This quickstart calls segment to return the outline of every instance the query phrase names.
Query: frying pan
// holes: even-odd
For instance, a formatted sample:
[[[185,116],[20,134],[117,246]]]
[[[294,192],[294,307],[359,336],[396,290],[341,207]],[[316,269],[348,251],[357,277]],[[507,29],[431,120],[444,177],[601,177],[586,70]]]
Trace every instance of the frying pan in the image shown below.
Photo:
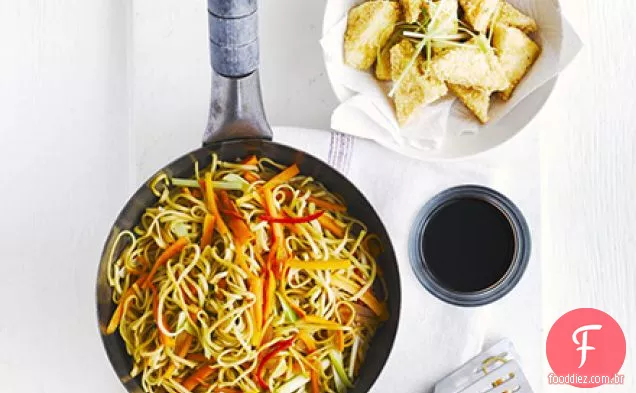
[[[304,175],[311,176],[324,184],[329,190],[342,196],[347,204],[350,214],[366,223],[370,232],[379,235],[385,249],[378,259],[378,264],[384,274],[389,297],[388,304],[390,317],[378,330],[372,341],[354,388],[349,391],[355,393],[368,392],[383,368],[391,351],[398,326],[401,298],[400,281],[396,257],[386,230],[376,212],[360,191],[341,174],[317,158],[304,152],[272,141],[272,132],[266,120],[261,99],[258,68],[257,11],[256,0],[208,0],[208,12],[210,32],[210,49],[212,69],[212,94],[208,125],[203,137],[203,146],[175,160],[159,171],[175,177],[193,177],[195,160],[206,167],[211,161],[211,152],[215,152],[222,161],[235,161],[254,154],[268,157],[278,162],[289,165],[296,163]],[[145,209],[156,203],[157,199],[148,187],[149,179],[129,200],[117,218],[106,241],[99,266],[97,281],[97,311],[102,341],[113,368],[127,390],[132,393],[144,393],[139,379],[130,377],[132,361],[118,332],[108,336],[103,334],[116,306],[111,299],[112,292],[107,282],[107,259],[117,234],[136,225]],[[116,256],[123,250],[117,249]]]

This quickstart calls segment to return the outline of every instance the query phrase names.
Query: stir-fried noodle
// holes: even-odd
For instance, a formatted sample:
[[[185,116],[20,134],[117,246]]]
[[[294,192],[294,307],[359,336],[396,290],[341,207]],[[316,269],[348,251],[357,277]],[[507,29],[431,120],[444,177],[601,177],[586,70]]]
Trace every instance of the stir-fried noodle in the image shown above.
[[[265,158],[251,157],[240,163],[222,162],[214,155],[210,167],[196,171],[193,179],[177,179],[161,173],[151,182],[151,190],[160,199],[153,207],[147,208],[133,231],[120,231],[112,247],[108,267],[108,281],[113,290],[113,300],[117,307],[105,333],[111,334],[118,330],[133,361],[132,377],[140,375],[145,392],[211,392],[222,393],[255,392],[343,392],[352,385],[376,328],[387,316],[386,299],[378,299],[372,288],[384,284],[375,261],[382,247],[377,237],[368,233],[365,224],[348,215],[345,203],[312,178],[300,175],[297,165],[286,167]],[[123,249],[118,256],[114,250]]]

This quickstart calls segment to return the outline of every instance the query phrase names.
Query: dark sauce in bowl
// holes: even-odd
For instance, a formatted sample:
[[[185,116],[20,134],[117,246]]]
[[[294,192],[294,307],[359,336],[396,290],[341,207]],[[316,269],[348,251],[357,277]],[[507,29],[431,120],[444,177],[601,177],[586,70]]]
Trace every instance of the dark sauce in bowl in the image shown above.
[[[500,299],[514,289],[521,279],[529,262],[531,247],[530,230],[521,212],[513,202],[502,194],[490,188],[478,185],[462,185],[442,191],[426,203],[415,218],[409,240],[409,256],[411,265],[418,280],[431,294],[448,303],[459,306],[474,307],[489,304]]]
[[[488,289],[498,283],[506,274],[510,268],[514,258],[515,248],[515,236],[509,219],[499,208],[484,200],[468,197],[450,201],[438,208],[429,219],[422,238],[422,248],[425,260],[432,274],[442,286],[454,291],[466,293]]]

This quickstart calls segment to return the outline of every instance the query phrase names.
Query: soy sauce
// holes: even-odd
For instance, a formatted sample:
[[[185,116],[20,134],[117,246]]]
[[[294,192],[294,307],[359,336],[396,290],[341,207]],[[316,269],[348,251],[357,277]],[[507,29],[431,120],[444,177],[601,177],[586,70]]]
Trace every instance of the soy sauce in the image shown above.
[[[422,243],[424,259],[431,273],[442,286],[457,292],[467,293],[480,291],[491,287],[499,282],[509,270],[513,261],[515,250],[515,236],[510,221],[501,210],[487,201],[476,198],[467,197],[449,201],[437,209],[430,218],[425,228]]]

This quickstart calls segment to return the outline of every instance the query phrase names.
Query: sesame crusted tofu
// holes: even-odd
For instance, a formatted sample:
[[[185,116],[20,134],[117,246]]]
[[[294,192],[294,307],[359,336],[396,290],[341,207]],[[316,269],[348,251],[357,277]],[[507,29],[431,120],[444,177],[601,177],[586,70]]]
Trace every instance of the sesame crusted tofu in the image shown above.
[[[424,70],[426,64],[421,57],[416,58],[414,66],[410,67],[404,77],[400,80],[401,75],[406,68],[415,53],[415,49],[411,43],[407,40],[402,40],[399,44],[395,45],[390,51],[392,78],[395,82],[399,84],[393,97],[398,121],[400,125],[405,125],[412,114],[418,107],[432,103],[447,94],[448,90],[445,84],[432,73],[428,73]]]
[[[406,22],[411,23],[416,22],[419,18],[424,7],[427,1],[423,0],[400,0],[400,4],[401,4],[404,11],[405,19]]]
[[[392,33],[396,24],[400,17],[400,8],[398,3],[390,1],[377,0],[364,3],[350,10],[348,17],[347,28],[344,39],[344,59],[346,64],[355,68],[362,70],[367,70],[372,66],[376,59],[378,49],[384,45]]]
[[[462,47],[450,50],[445,53],[438,56],[432,61],[432,68],[437,77],[449,83],[478,89],[486,91],[503,91],[509,87],[509,81],[496,56],[491,48],[481,48],[477,41],[478,38],[474,38],[468,42],[471,46]]]
[[[499,0],[458,0],[465,13],[465,18],[477,32],[484,33],[488,30],[490,24],[493,16],[499,5]]]
[[[448,83],[449,90],[459,98],[466,107],[484,124],[489,121],[489,117],[488,113],[490,105],[490,99],[491,93],[486,91]]]
[[[494,29],[493,36],[493,45],[496,49],[500,64],[510,84],[508,88],[503,90],[501,94],[502,99],[509,100],[515,88],[526,74],[539,56],[541,52],[541,48],[520,30],[516,28],[497,24]]]
[[[524,14],[506,1],[502,1],[497,16],[497,23],[517,28],[527,34],[533,33],[537,31],[537,22],[531,17]]]

